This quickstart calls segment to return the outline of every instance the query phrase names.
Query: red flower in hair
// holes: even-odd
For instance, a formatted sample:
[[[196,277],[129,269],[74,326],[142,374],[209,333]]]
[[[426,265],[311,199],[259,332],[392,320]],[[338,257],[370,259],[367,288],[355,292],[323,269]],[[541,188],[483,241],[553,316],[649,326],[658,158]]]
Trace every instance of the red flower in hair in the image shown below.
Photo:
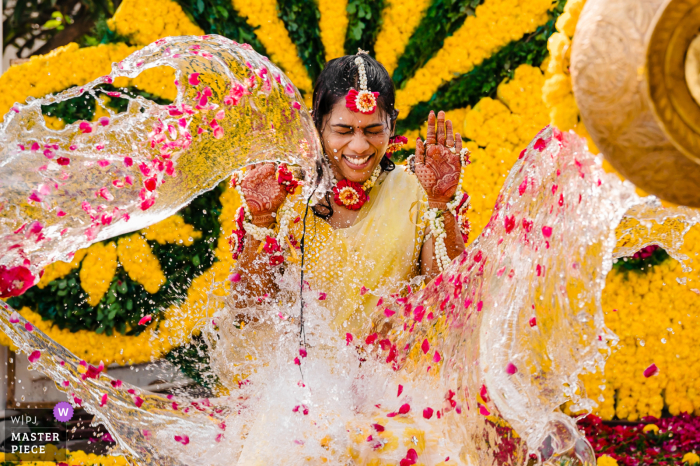
[[[369,200],[369,196],[366,193],[361,184],[344,179],[340,181],[333,189],[335,202],[340,205],[344,206],[350,210],[358,210]]]
[[[372,114],[376,110],[377,98],[379,96],[379,92],[372,92],[365,90],[358,91],[351,88],[346,96],[346,107],[354,112],[359,112],[365,114]]]

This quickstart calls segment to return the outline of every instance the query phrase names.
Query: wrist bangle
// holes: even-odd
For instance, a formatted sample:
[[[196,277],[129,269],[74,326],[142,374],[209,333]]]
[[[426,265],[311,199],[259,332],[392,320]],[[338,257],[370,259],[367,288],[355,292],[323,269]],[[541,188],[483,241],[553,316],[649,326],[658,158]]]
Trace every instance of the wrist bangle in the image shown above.
[[[451,260],[448,255],[445,243],[446,233],[443,217],[444,211],[436,208],[430,208],[425,214],[423,218],[427,222],[430,227],[430,232],[434,239],[434,249],[438,267],[440,272],[444,271],[446,267],[450,264]]]
[[[428,200],[428,204],[429,208],[443,210],[447,210],[448,208],[448,202],[444,201],[434,201]]]
[[[250,211],[241,188],[241,182],[244,176],[240,170],[232,175],[231,186],[237,190],[241,201],[241,205],[235,214],[236,227],[232,232],[229,242],[233,250],[233,259],[237,260],[244,248],[245,236],[249,235],[261,242],[261,250],[269,255],[270,266],[278,266],[285,261],[284,253],[286,249],[292,247],[288,237],[290,224],[294,214],[293,204],[291,198],[287,197],[277,213],[264,214],[253,216]],[[256,225],[253,223],[265,221],[268,225],[273,223],[276,218],[278,222],[277,234],[273,229]],[[296,256],[296,252],[292,251],[292,256]]]
[[[275,222],[275,218],[276,217],[269,213],[267,214],[253,215],[252,218],[252,222],[250,223],[257,224],[263,223],[269,225]]]

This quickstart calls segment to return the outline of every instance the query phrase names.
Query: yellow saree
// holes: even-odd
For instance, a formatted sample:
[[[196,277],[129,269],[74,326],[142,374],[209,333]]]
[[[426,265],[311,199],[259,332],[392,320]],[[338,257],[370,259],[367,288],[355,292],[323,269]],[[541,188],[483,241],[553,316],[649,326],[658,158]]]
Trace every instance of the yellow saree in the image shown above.
[[[347,228],[334,230],[327,222],[309,211],[306,222],[305,278],[321,298],[325,292],[326,307],[336,313],[333,321],[340,331],[353,333],[358,332],[369,323],[368,317],[377,304],[379,297],[398,292],[412,278],[419,274],[419,257],[425,234],[421,219],[426,207],[425,193],[415,177],[399,167],[394,171],[382,173],[369,194],[370,200],[362,206],[353,225]],[[297,240],[302,237],[303,222],[298,220],[291,232]],[[305,212],[305,203],[301,199],[294,205],[302,220]]]

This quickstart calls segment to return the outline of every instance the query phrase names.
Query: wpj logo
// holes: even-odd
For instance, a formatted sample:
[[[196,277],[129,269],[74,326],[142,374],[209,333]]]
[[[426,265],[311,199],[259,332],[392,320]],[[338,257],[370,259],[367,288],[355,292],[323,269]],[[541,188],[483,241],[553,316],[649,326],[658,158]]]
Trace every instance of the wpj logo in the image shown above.
[[[10,417],[2,421],[3,433],[3,440],[0,446],[0,450],[5,453],[5,462],[36,461],[51,461],[56,462],[65,461],[66,455],[67,432],[65,426],[60,423],[70,421],[73,416],[73,408],[69,403],[61,402],[55,406],[53,410],[33,409],[23,409],[21,414]]]

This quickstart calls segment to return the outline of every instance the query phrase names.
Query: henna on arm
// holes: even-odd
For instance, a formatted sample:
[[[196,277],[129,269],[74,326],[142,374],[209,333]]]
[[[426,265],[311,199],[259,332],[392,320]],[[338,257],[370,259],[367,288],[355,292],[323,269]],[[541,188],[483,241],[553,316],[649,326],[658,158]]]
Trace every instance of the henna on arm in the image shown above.
[[[252,217],[252,224],[261,227],[270,228],[275,222],[275,214],[285,200],[286,194],[282,186],[277,182],[275,164],[263,164],[253,166],[240,184]],[[248,235],[246,235],[244,248],[234,268],[234,274],[239,274],[241,280],[233,284],[235,293],[240,298],[236,302],[239,307],[246,307],[248,299],[266,296],[274,296],[279,290],[274,280],[274,271],[266,256],[260,254],[259,251],[261,242]]]
[[[449,258],[453,259],[463,252],[465,247],[458,223],[453,214],[447,210],[447,204],[454,196],[458,188],[461,168],[460,153],[462,146],[461,134],[453,132],[452,124],[450,120],[445,121],[445,112],[439,111],[437,118],[432,110],[428,119],[427,137],[425,143],[419,138],[416,143],[415,168],[415,173],[427,194],[430,208],[437,208],[443,211],[443,220],[446,234],[445,245]],[[433,279],[439,272],[435,255],[434,236],[429,241],[425,243],[421,252],[421,274],[425,275],[428,281]]]

